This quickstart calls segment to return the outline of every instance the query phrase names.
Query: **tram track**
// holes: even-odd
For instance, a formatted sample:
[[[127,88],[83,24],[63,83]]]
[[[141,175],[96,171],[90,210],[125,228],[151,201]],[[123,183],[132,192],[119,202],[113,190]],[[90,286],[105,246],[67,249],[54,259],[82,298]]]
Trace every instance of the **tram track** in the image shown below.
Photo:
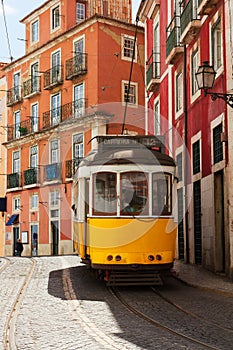
[[[203,316],[200,316],[195,313],[194,313],[180,305],[174,302],[170,299],[166,297],[160,292],[153,287],[151,287],[151,290],[164,301],[176,308],[177,310],[181,311],[187,315],[191,317],[199,320],[206,323],[211,326],[213,326],[225,331],[233,333],[233,329],[229,327],[224,327],[217,323],[209,319],[203,319]]]
[[[5,258],[1,258],[1,259],[3,262],[0,266],[0,273],[6,269],[9,264],[10,266],[10,262],[11,263],[9,258],[3,257]]]
[[[34,259],[30,258],[31,265],[28,271],[27,271],[19,289],[15,297],[15,299],[10,309],[10,311],[6,321],[4,335],[5,333],[4,342],[4,350],[17,350],[16,340],[15,335],[15,331],[18,314],[26,293],[28,285],[32,276],[36,263]],[[11,264],[11,260],[10,259],[9,264]]]
[[[197,346],[207,349],[215,350],[219,350],[219,348],[211,345],[199,340],[192,337],[184,334],[175,330],[168,326],[167,326],[153,318],[149,316],[135,307],[129,304],[125,298],[123,296],[117,289],[113,287],[109,287],[109,290],[111,293],[126,309],[142,319],[156,327],[168,332],[173,335],[177,336],[186,341],[188,341]],[[191,313],[189,314],[186,312],[189,316],[193,315]],[[180,309],[180,311],[184,311],[182,310]]]

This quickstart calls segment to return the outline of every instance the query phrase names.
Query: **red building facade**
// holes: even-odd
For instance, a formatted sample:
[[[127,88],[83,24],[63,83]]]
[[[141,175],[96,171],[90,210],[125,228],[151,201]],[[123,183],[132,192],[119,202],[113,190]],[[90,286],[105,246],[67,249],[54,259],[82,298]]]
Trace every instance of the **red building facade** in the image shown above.
[[[145,38],[147,94],[148,111],[148,132],[165,135],[170,146],[170,152],[176,158],[178,175],[178,225],[177,257],[191,263],[200,264],[211,270],[232,275],[231,237],[229,227],[228,196],[229,181],[228,174],[229,167],[227,138],[228,132],[228,115],[229,111],[226,103],[220,99],[213,101],[209,95],[205,96],[198,88],[195,74],[198,68],[204,61],[208,61],[214,68],[216,72],[214,91],[221,92],[226,92],[226,67],[229,63],[226,59],[226,30],[225,15],[226,11],[224,1],[209,0],[165,1],[155,1],[147,0],[141,2],[138,12],[139,17],[145,26]]]
[[[68,254],[73,253],[72,220],[72,190],[73,176],[81,159],[95,146],[95,142],[89,142],[95,135],[119,132],[123,116],[122,112],[126,103],[127,89],[130,89],[128,100],[128,111],[126,127],[136,132],[144,131],[145,125],[144,119],[136,113],[138,106],[144,104],[144,87],[142,71],[144,66],[144,34],[142,28],[138,28],[137,43],[137,53],[134,60],[131,84],[128,88],[128,82],[133,50],[135,27],[131,22],[131,0],[117,1],[104,1],[94,0],[84,1],[68,0],[64,1],[50,0],[32,12],[22,20],[26,27],[26,54],[5,67],[7,87],[7,114],[8,122],[6,147],[7,151],[7,201],[5,255],[14,255],[14,247],[18,238],[22,238],[24,245],[24,256]]]

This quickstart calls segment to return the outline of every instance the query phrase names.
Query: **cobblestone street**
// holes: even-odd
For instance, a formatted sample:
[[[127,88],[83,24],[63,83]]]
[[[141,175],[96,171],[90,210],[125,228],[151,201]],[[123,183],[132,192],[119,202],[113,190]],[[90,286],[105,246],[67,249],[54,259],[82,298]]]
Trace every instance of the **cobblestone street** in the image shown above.
[[[0,272],[1,282],[0,295],[1,301],[0,310],[1,314],[0,331],[0,349],[38,350],[49,349],[65,350],[88,349],[98,350],[103,349],[202,349],[223,349],[230,350],[233,339],[233,325],[230,321],[230,316],[232,312],[232,297],[219,295],[189,287],[173,279],[165,286],[156,289],[164,295],[164,300],[150,288],[146,287],[120,288],[119,292],[122,298],[126,301],[125,306],[101,281],[97,281],[86,268],[80,262],[78,256],[65,256],[61,257],[19,258],[10,258],[0,259]],[[167,300],[174,300],[174,305],[167,304]],[[211,328],[208,318],[208,312],[211,316]],[[136,308],[139,312],[136,316],[133,309]],[[126,303],[131,305],[132,310],[128,309]],[[204,313],[203,302],[207,307]],[[140,319],[140,313],[145,317]],[[178,310],[174,306],[180,305]]]

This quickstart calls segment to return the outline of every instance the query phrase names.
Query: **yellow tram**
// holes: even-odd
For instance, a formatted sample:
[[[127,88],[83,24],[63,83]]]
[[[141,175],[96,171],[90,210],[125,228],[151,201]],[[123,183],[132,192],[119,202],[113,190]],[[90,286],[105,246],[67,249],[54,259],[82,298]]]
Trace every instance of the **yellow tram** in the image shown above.
[[[176,206],[175,171],[175,162],[171,157],[164,153],[164,148],[160,138],[153,136],[118,136],[108,135],[95,137],[99,148],[89,153],[80,164],[74,179],[73,196],[74,200],[73,209],[73,230],[75,251],[80,255],[83,262],[96,271],[97,276],[103,277],[110,284],[157,284],[161,272],[171,270],[174,261],[177,226],[175,211]]]

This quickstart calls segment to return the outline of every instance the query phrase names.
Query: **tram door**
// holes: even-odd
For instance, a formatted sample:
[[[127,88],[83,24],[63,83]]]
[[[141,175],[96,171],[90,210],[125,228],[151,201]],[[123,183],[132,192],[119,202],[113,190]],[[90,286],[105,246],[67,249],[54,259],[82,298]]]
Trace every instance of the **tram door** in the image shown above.
[[[16,244],[18,239],[20,238],[19,227],[13,227],[13,256],[16,256]]]
[[[84,231],[84,238],[85,252],[85,257],[87,256],[87,252],[88,238],[88,229],[87,220],[89,212],[89,199],[90,201],[89,194],[89,184],[90,180],[89,179],[85,179],[85,214]]]
[[[215,234],[216,264],[216,271],[221,272],[225,272],[225,238],[224,231],[225,233],[224,224],[224,178],[223,171],[219,171],[214,174],[214,192],[215,214]]]
[[[58,251],[59,237],[59,221],[51,221],[51,227],[52,243],[52,255],[58,255]]]

